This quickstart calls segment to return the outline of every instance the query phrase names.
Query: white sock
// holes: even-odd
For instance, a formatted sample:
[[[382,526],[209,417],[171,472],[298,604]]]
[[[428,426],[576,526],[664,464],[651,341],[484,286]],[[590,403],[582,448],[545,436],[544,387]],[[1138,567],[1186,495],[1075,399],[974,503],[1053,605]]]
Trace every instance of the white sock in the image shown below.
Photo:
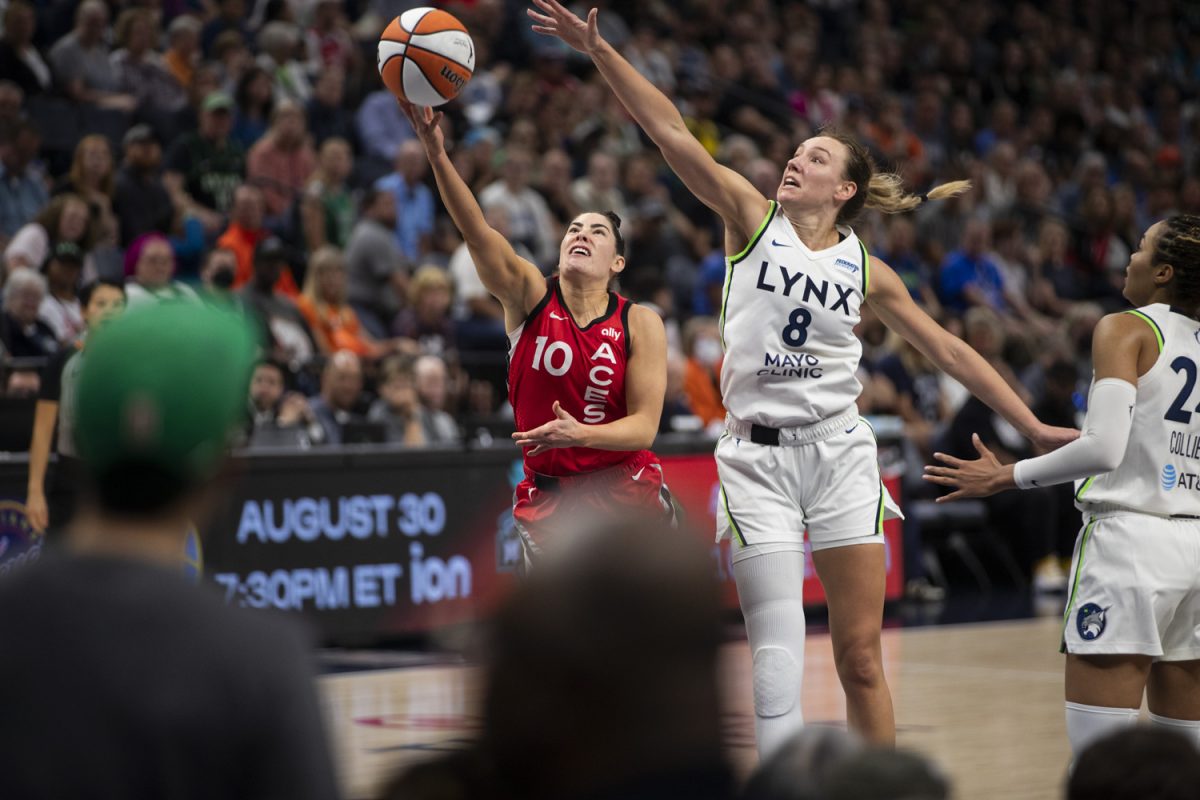
[[[1177,733],[1187,738],[1194,745],[1200,748],[1200,720],[1181,720],[1157,715],[1150,712],[1149,717],[1152,726],[1157,727]]]
[[[1066,727],[1072,750],[1073,760],[1077,760],[1080,755],[1092,742],[1105,736],[1135,724],[1139,714],[1139,709],[1102,707],[1066,702]]]
[[[733,568],[753,661],[753,673],[756,739],[760,761],[765,760],[786,740],[803,726],[801,700],[805,631],[802,589],[804,570],[804,554],[798,550],[757,555],[734,563]]]

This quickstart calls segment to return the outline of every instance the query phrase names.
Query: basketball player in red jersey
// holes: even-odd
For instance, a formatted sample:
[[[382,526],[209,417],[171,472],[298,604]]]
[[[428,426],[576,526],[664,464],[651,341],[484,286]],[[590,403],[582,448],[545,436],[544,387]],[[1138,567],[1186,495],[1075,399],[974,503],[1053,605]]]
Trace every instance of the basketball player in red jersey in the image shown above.
[[[666,335],[661,319],[653,312],[609,291],[609,283],[625,266],[619,217],[611,213],[582,213],[570,223],[561,243],[557,276],[546,279],[535,265],[518,256],[509,242],[487,224],[478,203],[446,154],[438,113],[400,101],[430,160],[441,198],[464,239],[483,285],[502,303],[509,340],[509,396],[518,430],[513,437],[524,449],[525,479],[516,487],[513,514],[529,561],[535,559],[556,521],[561,525],[569,509],[575,523],[579,512],[611,513],[623,509],[673,518],[673,507],[657,457],[648,450],[657,432],[666,389]]]

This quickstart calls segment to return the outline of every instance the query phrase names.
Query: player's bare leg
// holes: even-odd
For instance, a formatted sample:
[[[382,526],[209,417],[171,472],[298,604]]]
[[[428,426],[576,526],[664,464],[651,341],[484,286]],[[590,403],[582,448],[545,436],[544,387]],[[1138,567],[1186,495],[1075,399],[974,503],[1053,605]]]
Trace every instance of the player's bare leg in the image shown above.
[[[864,544],[813,551],[814,566],[825,588],[836,668],[846,696],[849,727],[871,743],[890,746],[895,743],[895,720],[891,696],[884,673],[880,638],[881,634],[886,577],[885,549],[882,545]]]
[[[1068,654],[1066,658],[1065,692],[1066,702],[1066,726],[1073,753],[1076,758],[1094,741],[1136,723],[1151,664],[1150,656],[1134,655],[1086,655]]]

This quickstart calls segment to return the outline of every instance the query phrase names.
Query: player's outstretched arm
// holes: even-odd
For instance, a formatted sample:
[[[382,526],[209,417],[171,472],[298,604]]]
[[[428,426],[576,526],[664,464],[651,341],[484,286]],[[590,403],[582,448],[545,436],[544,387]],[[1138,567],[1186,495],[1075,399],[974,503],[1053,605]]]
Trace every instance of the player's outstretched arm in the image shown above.
[[[1043,425],[999,373],[971,347],[944,329],[916,304],[901,280],[889,266],[878,258],[872,257],[870,263],[870,280],[867,300],[885,324],[916,347],[941,369],[963,384],[968,390],[994,410],[1025,437],[1047,450],[1055,449],[1078,437],[1077,430]]]
[[[679,112],[670,100],[632,67],[597,31],[597,9],[592,9],[586,22],[554,0],[532,0],[537,9],[527,9],[535,32],[557,37],[573,48],[589,56],[618,98],[640,126],[659,148],[668,163],[692,193],[725,221],[727,227],[734,229],[743,241],[748,241],[766,215],[768,200],[745,178],[736,172],[718,164],[687,129]]]
[[[626,417],[604,424],[582,424],[556,401],[552,404],[556,419],[529,431],[518,431],[511,436],[520,446],[528,448],[525,455],[534,456],[552,448],[577,446],[619,451],[635,451],[650,448],[657,434],[666,390],[666,333],[660,317],[654,312],[644,307],[635,305],[629,311],[629,331],[631,351],[626,370]]]
[[[1094,379],[1087,418],[1079,438],[1055,451],[1011,465],[1001,465],[975,435],[975,445],[981,456],[979,460],[965,461],[940,453],[934,454],[940,465],[925,467],[925,480],[956,490],[938,502],[965,497],[985,496],[1011,488],[1038,488],[1082,479],[1112,471],[1120,464],[1128,444],[1136,402],[1139,367],[1143,354],[1157,354],[1157,341],[1152,331],[1143,321],[1129,314],[1120,313],[1107,316],[1097,325],[1093,338]]]
[[[34,531],[45,531],[48,525],[48,507],[45,495],[45,480],[55,425],[57,420],[59,404],[53,401],[39,399],[36,405],[34,423],[29,454],[29,465],[26,506],[26,515]]]
[[[443,135],[439,125],[442,114],[426,107],[417,107],[405,101],[398,101],[425,149],[443,202],[467,245],[483,286],[504,305],[509,330],[520,323],[546,292],[545,279],[535,265],[520,257],[506,239],[487,224],[482,210],[467,184],[461,178],[446,152]]]

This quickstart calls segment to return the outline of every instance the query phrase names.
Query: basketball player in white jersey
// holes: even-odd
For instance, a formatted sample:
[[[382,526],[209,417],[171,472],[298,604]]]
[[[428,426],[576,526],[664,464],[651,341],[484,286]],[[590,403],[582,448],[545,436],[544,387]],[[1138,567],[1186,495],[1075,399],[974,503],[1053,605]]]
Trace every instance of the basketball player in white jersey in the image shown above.
[[[837,671],[846,694],[849,725],[873,743],[894,743],[895,723],[890,694],[884,677],[880,639],[885,586],[885,556],[881,531],[885,509],[895,507],[881,483],[873,434],[854,408],[861,387],[855,376],[862,346],[853,332],[863,301],[870,302],[879,317],[1028,437],[1051,449],[1073,439],[1077,432],[1043,426],[985,360],[921,311],[891,267],[869,254],[847,224],[864,206],[897,213],[968,189],[966,182],[937,187],[927,197],[906,194],[897,175],[876,175],[866,150],[850,137],[827,133],[801,143],[785,166],[775,201],[764,197],[745,177],[716,163],[689,131],[675,106],[598,35],[594,8],[585,22],[553,0],[534,0],[534,31],[556,37],[589,56],[622,102],[690,190],[724,220],[728,263],[720,322],[727,354],[722,367],[722,396],[730,418],[715,451],[722,491],[718,536],[732,538],[735,576],[753,660],[756,731],[760,756],[766,756],[803,724],[800,701],[805,625],[802,602],[804,533],[807,528],[815,566],[825,588]]]
[[[1047,455],[1002,466],[976,437],[981,460],[965,461],[935,453],[946,466],[926,467],[927,480],[957,489],[941,500],[988,495],[1003,490],[1077,481],[1076,504],[1083,514],[1083,527],[1075,545],[1072,587],[1064,618],[1065,683],[1067,730],[1076,758],[1091,741],[1135,721],[1145,693],[1152,723],[1183,733],[1200,746],[1200,414],[1197,380],[1200,368],[1200,216],[1178,214],[1149,228],[1127,266],[1124,296],[1138,308],[1103,318],[1093,336],[1094,375],[1081,439]]]

